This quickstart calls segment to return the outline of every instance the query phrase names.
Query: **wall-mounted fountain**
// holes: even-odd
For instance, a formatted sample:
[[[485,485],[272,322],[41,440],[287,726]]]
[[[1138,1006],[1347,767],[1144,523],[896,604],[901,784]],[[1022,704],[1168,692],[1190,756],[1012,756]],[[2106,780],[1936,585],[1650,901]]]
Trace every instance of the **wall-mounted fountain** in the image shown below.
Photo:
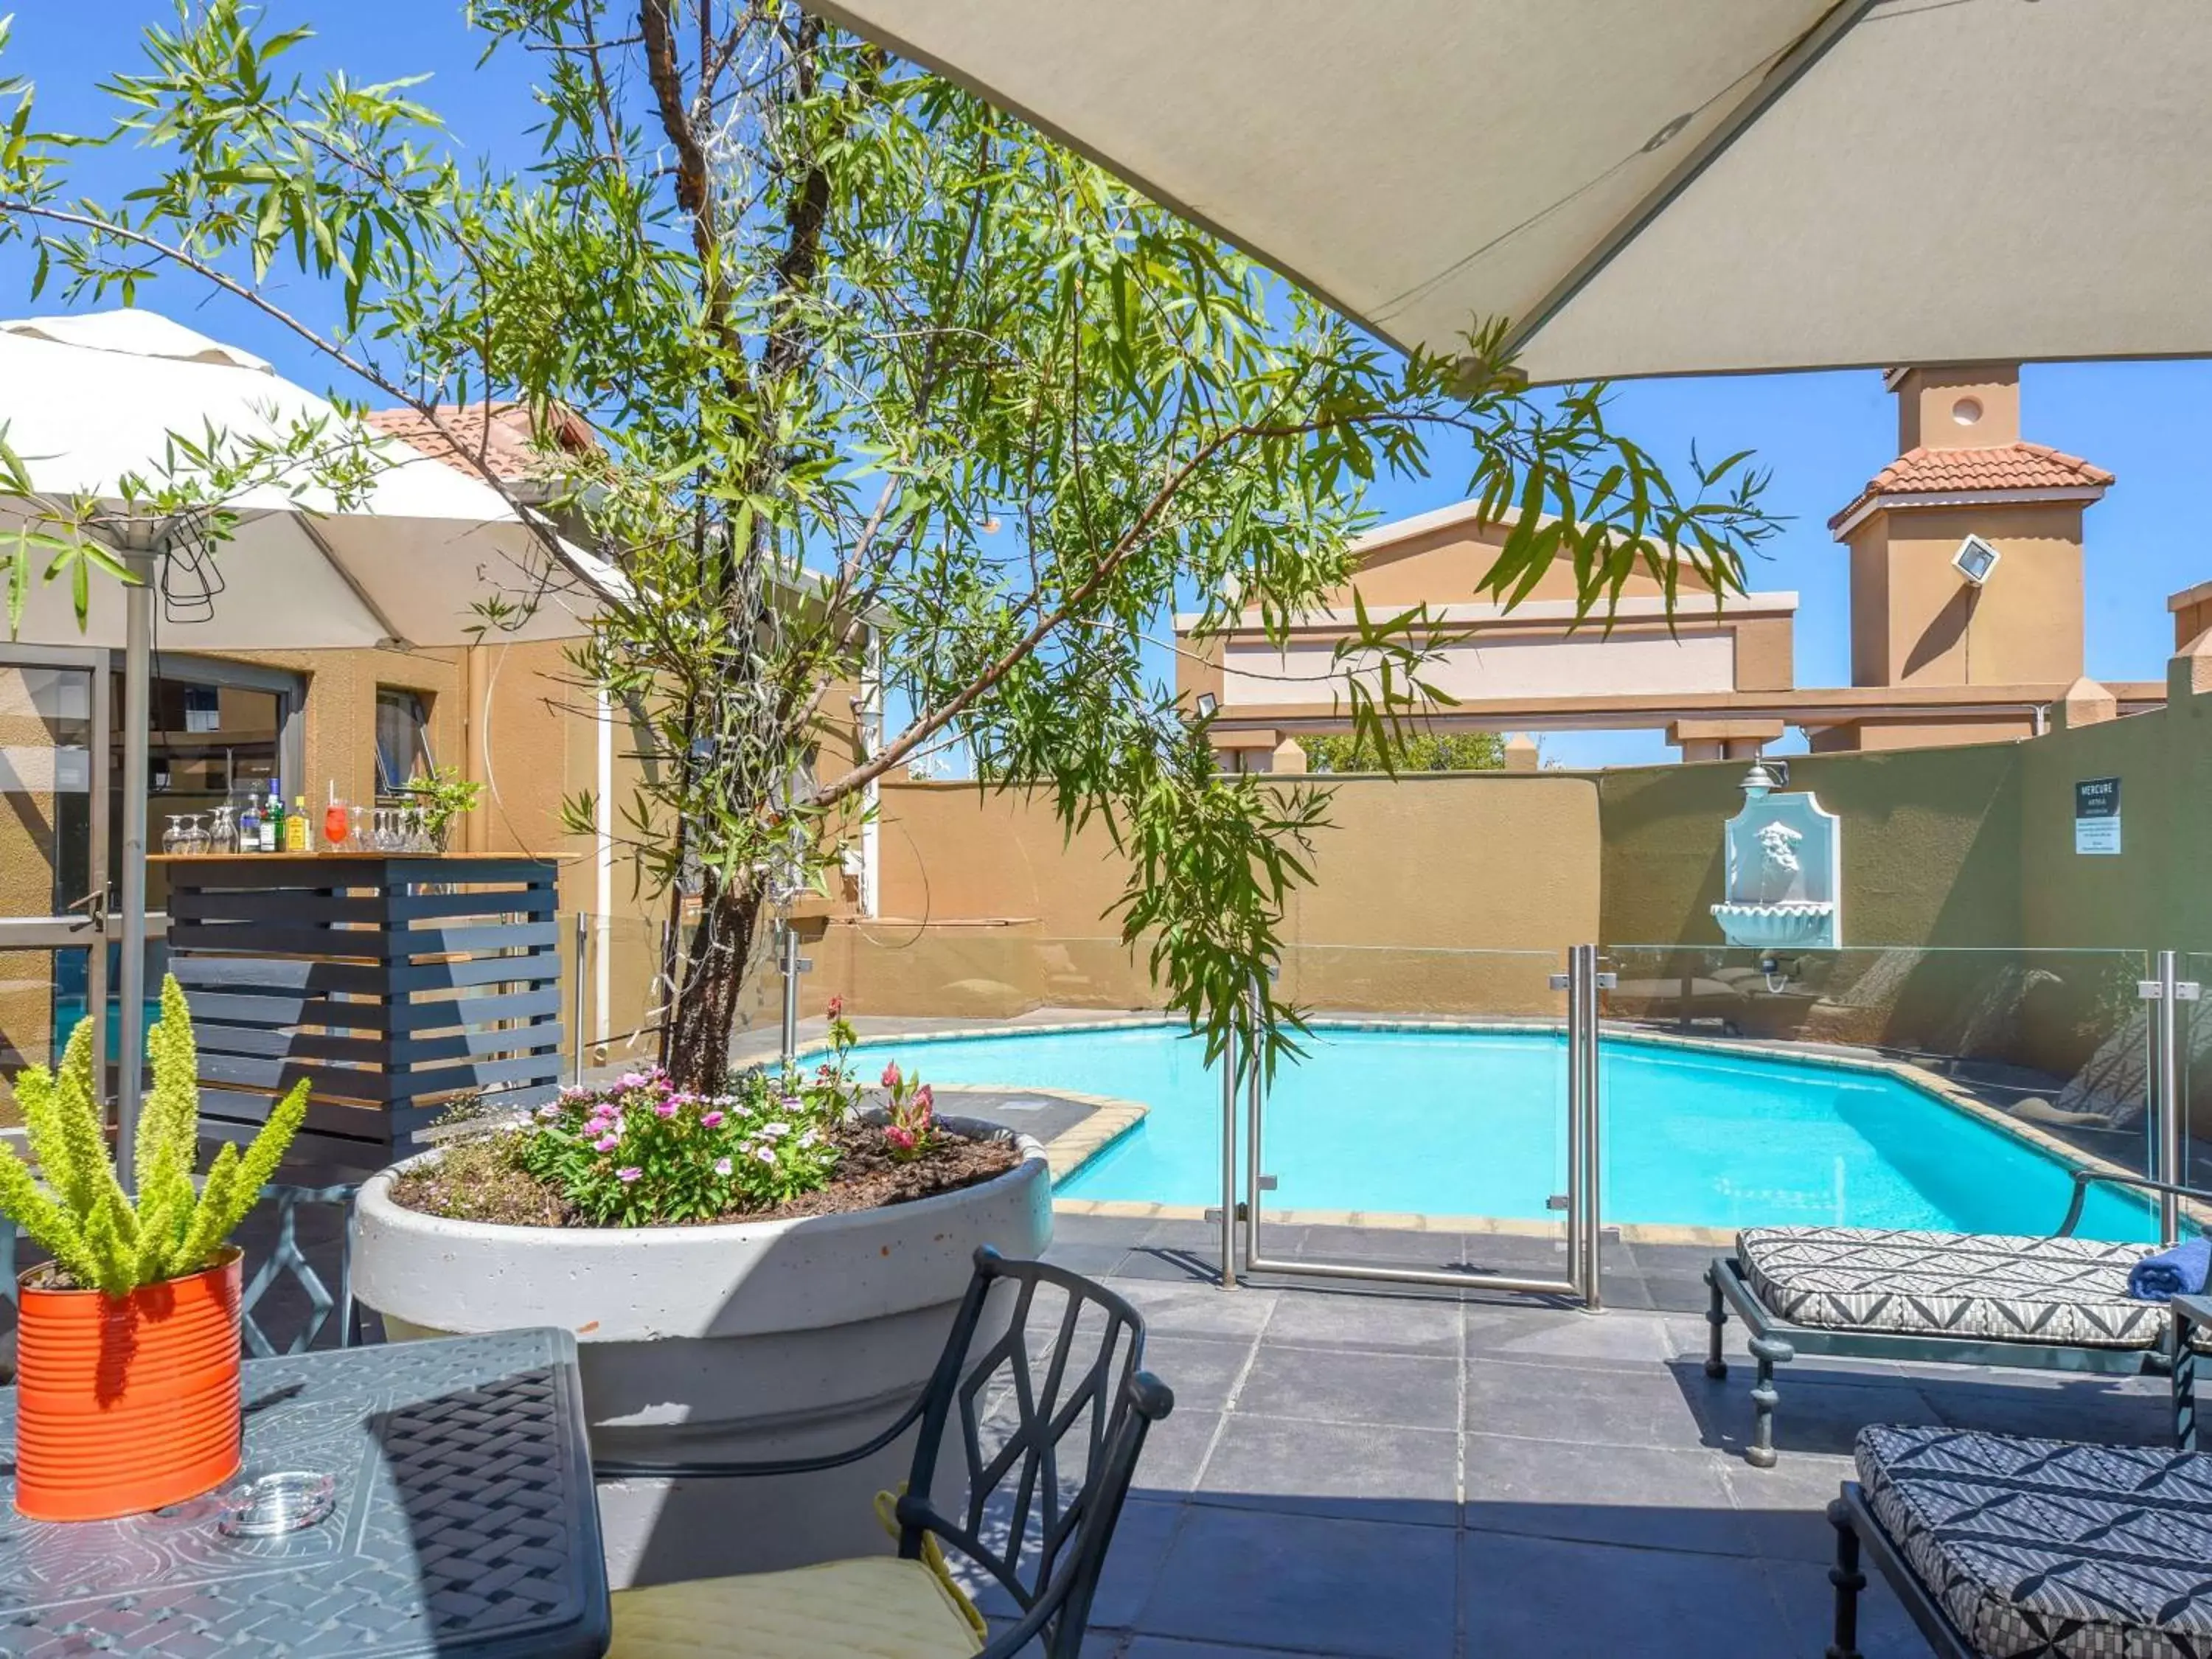
[[[1841,941],[1840,821],[1808,793],[1776,793],[1782,781],[1765,762],[1755,762],[1742,783],[1745,805],[1725,826],[1725,900],[1711,909],[1729,945],[1764,950],[1835,948]]]

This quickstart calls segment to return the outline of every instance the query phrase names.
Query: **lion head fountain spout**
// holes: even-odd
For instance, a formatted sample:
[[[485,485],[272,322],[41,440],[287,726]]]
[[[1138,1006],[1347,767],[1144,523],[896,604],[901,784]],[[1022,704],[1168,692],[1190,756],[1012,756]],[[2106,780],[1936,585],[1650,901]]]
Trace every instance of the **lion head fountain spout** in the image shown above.
[[[1726,897],[1711,908],[1729,944],[1752,948],[1834,948],[1840,941],[1840,822],[1808,793],[1776,793],[1782,781],[1762,762],[1755,762],[1742,782],[1745,805],[1725,826]]]

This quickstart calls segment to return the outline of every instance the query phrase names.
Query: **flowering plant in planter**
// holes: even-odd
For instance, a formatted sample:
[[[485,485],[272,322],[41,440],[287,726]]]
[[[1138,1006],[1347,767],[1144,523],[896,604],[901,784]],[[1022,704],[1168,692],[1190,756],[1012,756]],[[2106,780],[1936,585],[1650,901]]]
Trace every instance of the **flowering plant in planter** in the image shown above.
[[[15,1080],[38,1171],[0,1144],[0,1206],[52,1260],[20,1275],[15,1506],[32,1518],[62,1521],[112,1517],[162,1507],[206,1492],[235,1473],[240,1464],[240,1255],[227,1243],[272,1176],[307,1112],[309,1085],[302,1080],[277,1102],[248,1150],[227,1143],[196,1185],[198,1057],[185,997],[173,975],[163,981],[161,1018],[147,1033],[155,1079],[136,1128],[136,1200],[117,1178],[94,1083],[92,1022],[80,1023],[67,1044],[58,1073],[34,1065]]]
[[[884,1081],[891,1096],[890,1123],[877,1130],[859,1119],[862,1095],[847,1060],[857,1037],[837,999],[830,1003],[830,1054],[811,1070],[738,1072],[720,1093],[681,1091],[659,1067],[629,1073],[606,1085],[567,1089],[503,1138],[503,1151],[514,1166],[556,1194],[574,1219],[590,1226],[679,1225],[767,1210],[828,1187],[843,1163],[872,1142],[894,1160],[906,1163],[931,1151],[939,1139],[929,1089],[888,1068]]]
[[[843,1115],[842,1096],[817,1078],[777,1085],[759,1072],[739,1074],[728,1091],[707,1097],[677,1090],[666,1073],[657,1068],[623,1075],[611,1085],[563,1090],[559,1099],[542,1108],[516,1137],[515,1160],[527,1173],[556,1189],[580,1218],[594,1225],[657,1225],[711,1219],[733,1212],[764,1208],[825,1184],[838,1158],[832,1131]]]
[[[927,1083],[903,1075],[895,1061],[888,1064],[880,1081],[889,1095],[888,1121],[884,1133],[893,1149],[893,1156],[905,1161],[925,1154],[936,1137],[933,1091]]]

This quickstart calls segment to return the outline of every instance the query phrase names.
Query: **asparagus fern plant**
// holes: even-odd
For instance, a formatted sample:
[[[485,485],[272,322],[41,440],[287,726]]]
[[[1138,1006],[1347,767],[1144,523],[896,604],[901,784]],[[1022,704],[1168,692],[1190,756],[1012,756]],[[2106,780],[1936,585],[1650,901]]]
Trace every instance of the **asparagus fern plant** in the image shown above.
[[[147,1034],[155,1084],[144,1102],[135,1139],[137,1197],[125,1193],[110,1156],[94,1081],[91,1021],[79,1023],[67,1045],[58,1074],[40,1065],[26,1069],[14,1082],[37,1170],[0,1142],[0,1208],[52,1258],[73,1285],[119,1296],[138,1287],[191,1274],[209,1266],[271,1177],[306,1114],[309,1085],[302,1080],[281,1099],[247,1151],[224,1145],[201,1183],[194,1181],[198,1133],[197,1053],[185,996],[173,975],[161,987],[161,1016]]]

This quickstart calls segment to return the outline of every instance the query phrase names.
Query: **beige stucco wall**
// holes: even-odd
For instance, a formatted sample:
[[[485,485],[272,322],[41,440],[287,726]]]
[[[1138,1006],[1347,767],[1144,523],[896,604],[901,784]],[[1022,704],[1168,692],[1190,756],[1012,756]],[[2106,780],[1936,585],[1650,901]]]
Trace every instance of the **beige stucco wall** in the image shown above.
[[[2208,825],[2212,825],[2212,696],[2180,697],[2162,710],[2051,734],[2022,747],[2022,908],[2026,936],[2037,944],[2212,951],[2212,882],[2207,879]],[[2077,854],[2074,849],[2074,785],[2101,776],[2121,779],[2122,853],[2118,856]]]
[[[1878,510],[1852,532],[1853,683],[1863,685],[2069,684],[2082,672],[2082,507],[2079,501]],[[1968,533],[1977,534],[1999,549],[2002,562],[1990,583],[1977,590],[1950,563]]]
[[[1312,884],[1294,894],[1285,920],[1284,994],[1305,1006],[1353,1011],[1515,1013],[1556,1011],[1546,977],[1565,946],[1597,928],[1598,794],[1591,779],[1559,775],[1461,774],[1332,781],[1331,825],[1316,836]],[[1103,828],[1094,823],[1069,839],[1045,802],[1014,793],[981,794],[972,785],[908,783],[885,788],[882,812],[884,915],[875,922],[835,921],[823,939],[809,1005],[835,990],[861,1012],[1011,1014],[1046,1004],[1120,1009],[1158,1006],[1146,974],[1130,960],[1109,913],[1124,887],[1127,867]]]
[[[74,735],[75,722],[54,717],[82,682],[72,677],[66,694],[45,684],[44,677],[0,665],[0,744],[19,761],[21,773],[0,799],[0,915],[23,916],[50,914],[55,902],[53,862],[61,796],[39,772],[58,735]],[[0,1078],[27,1065],[51,1060],[53,1000],[52,956],[45,951],[0,951]],[[8,1109],[10,1098],[5,1082],[0,1080],[0,1112]]]
[[[1938,750],[1792,757],[1789,788],[1811,791],[1842,819],[1846,942],[1902,945],[2020,945],[2019,747],[1992,744]],[[1741,807],[1742,762],[1614,769],[1601,776],[1604,826],[1602,937],[1609,944],[1721,943],[1708,908],[1723,896],[1722,823]]]

